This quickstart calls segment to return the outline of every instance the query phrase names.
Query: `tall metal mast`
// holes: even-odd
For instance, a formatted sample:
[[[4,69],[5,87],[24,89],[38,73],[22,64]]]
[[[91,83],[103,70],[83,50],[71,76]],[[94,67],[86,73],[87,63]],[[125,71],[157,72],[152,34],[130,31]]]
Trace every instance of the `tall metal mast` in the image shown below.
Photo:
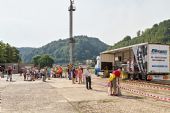
[[[75,7],[73,6],[74,2],[74,0],[70,0],[70,5],[68,10],[70,15],[69,19],[70,18],[69,22],[70,20],[69,36],[70,34],[69,47],[70,47],[69,50],[70,48],[69,52],[70,56],[69,54],[70,58],[70,64],[73,64],[74,63],[73,59],[74,57],[74,53],[73,55],[74,51],[73,53],[74,47],[74,45],[75,41],[73,37],[73,11],[75,11]]]

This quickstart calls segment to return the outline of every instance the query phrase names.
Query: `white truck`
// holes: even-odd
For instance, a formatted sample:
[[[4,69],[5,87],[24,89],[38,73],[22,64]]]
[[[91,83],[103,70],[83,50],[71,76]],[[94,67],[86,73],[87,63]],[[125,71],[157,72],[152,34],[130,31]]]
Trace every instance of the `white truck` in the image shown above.
[[[151,43],[140,43],[142,44],[138,44],[130,46],[120,48],[111,50],[105,51],[100,54],[101,60],[101,65],[103,61],[104,62],[112,62],[113,66],[113,68],[116,67],[122,67],[123,71],[124,71],[128,74],[128,78],[135,79],[143,79],[150,80],[157,79],[159,80],[168,79],[168,75],[170,72],[170,59],[169,61],[170,55],[170,46],[168,45],[159,44]]]

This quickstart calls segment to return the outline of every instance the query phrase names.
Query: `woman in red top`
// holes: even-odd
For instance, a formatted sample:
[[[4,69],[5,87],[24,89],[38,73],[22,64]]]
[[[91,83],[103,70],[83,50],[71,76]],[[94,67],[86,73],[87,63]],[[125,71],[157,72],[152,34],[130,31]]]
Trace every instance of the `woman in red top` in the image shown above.
[[[62,78],[62,76],[63,70],[61,66],[59,66],[58,71],[59,77]]]
[[[82,78],[83,72],[80,66],[78,69],[78,71],[79,83],[80,85],[82,82]]]

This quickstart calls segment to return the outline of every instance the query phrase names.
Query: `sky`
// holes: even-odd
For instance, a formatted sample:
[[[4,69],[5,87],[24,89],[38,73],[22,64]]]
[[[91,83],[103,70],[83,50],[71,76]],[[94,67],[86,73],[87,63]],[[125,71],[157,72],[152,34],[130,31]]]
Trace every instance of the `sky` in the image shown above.
[[[164,20],[170,19],[170,0],[75,0],[75,4],[76,10],[73,15],[73,28],[74,28],[73,32],[74,36],[81,35],[86,35],[90,37],[96,37],[107,44],[112,45],[117,42],[121,40],[126,36],[129,35],[132,37],[136,36],[137,31],[141,30],[143,31],[148,28],[150,28],[156,23],[158,23]],[[0,42],[1,40],[5,43],[8,43],[13,46],[18,47],[40,47],[52,41],[56,40],[69,38],[69,15],[68,8],[70,4],[70,0],[0,0]]]

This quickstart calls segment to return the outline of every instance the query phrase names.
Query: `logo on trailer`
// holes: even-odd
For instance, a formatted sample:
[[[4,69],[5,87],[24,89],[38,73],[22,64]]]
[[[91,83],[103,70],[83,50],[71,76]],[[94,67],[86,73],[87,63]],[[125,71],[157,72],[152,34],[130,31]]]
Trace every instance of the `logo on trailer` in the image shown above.
[[[167,50],[163,50],[153,49],[151,51],[152,54],[162,54],[167,55]]]

